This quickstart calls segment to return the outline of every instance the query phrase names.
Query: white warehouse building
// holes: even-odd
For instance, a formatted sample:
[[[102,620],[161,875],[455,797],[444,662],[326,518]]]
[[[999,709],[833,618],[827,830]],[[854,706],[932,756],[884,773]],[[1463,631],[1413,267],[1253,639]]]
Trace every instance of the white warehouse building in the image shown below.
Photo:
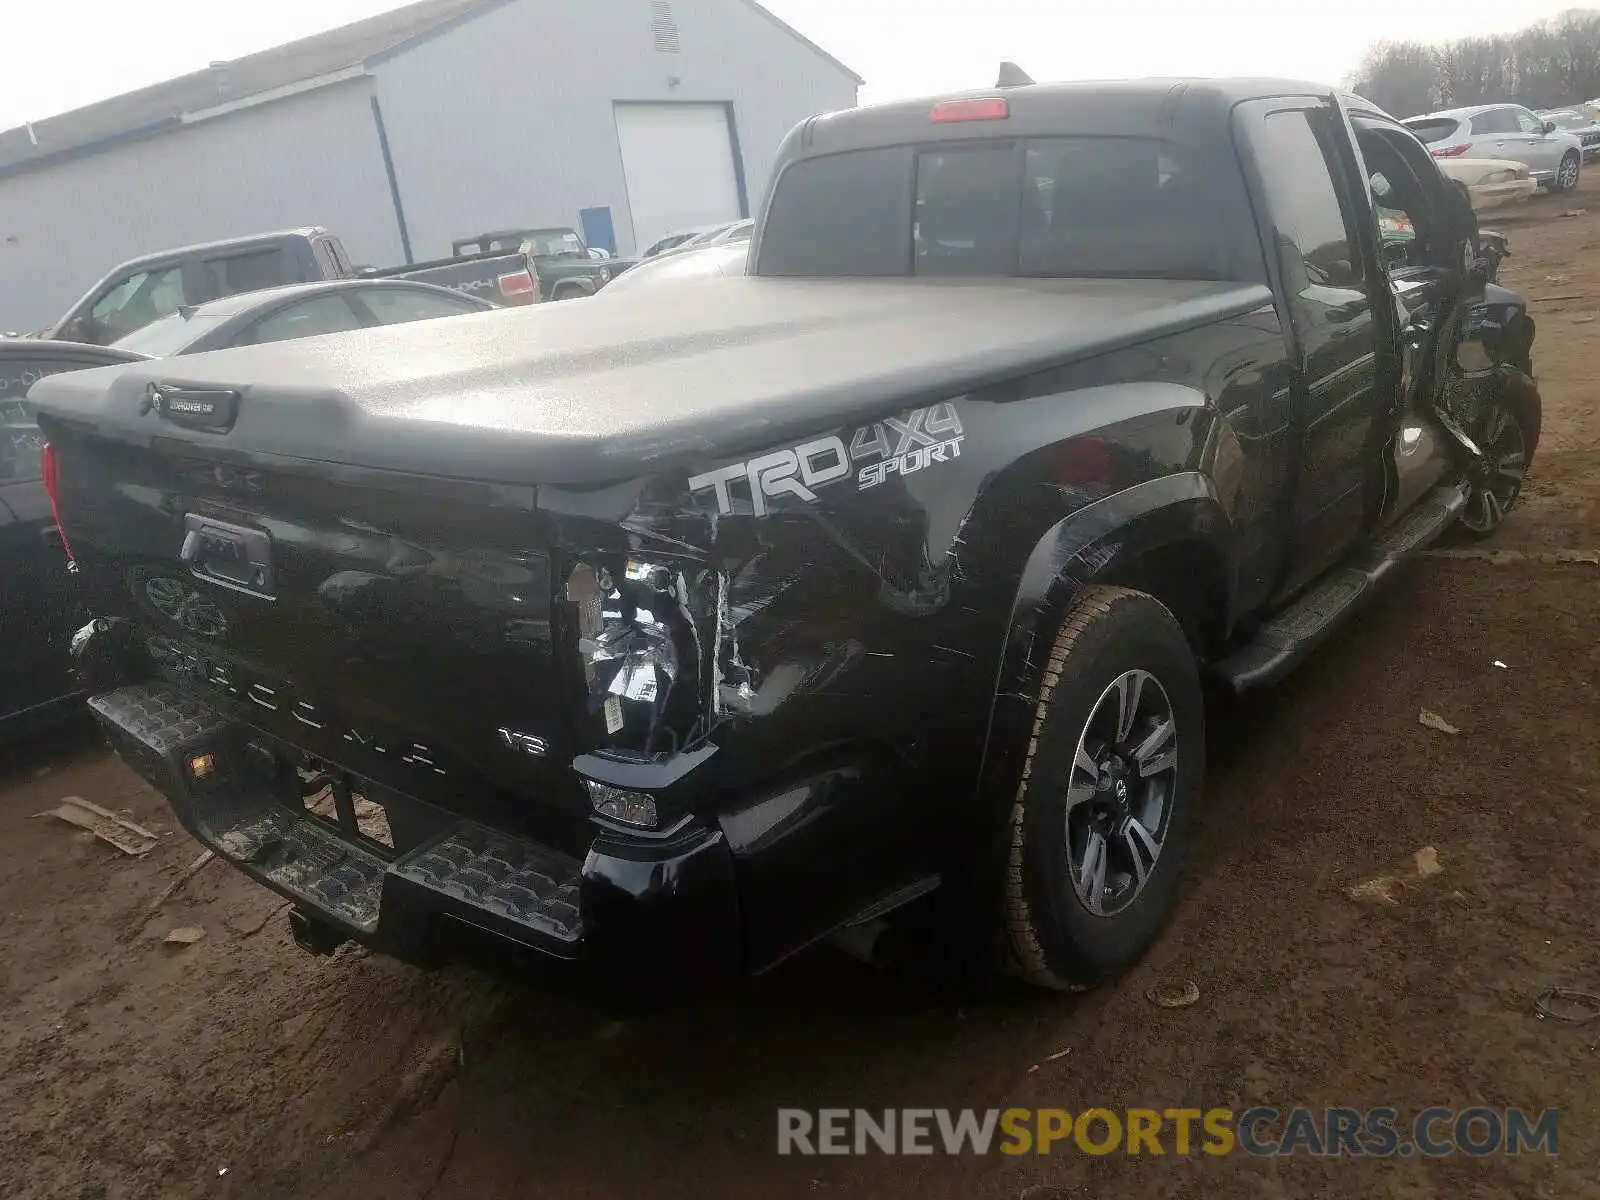
[[[753,0],[423,0],[392,12],[0,134],[0,330],[39,329],[58,317],[95,281],[122,260],[183,245],[309,225],[322,225],[341,238],[353,262],[382,266],[446,256],[454,240],[497,229],[571,225],[592,243],[629,256],[672,230],[751,215],[761,199],[781,137],[806,116],[854,106],[862,79]]]

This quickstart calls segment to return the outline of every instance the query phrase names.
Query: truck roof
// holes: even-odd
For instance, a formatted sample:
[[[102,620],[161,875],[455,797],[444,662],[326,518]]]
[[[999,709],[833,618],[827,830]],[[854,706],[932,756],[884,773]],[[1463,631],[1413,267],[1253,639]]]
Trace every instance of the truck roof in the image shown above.
[[[812,118],[794,129],[790,158],[902,143],[985,137],[1089,134],[1135,136],[1169,135],[1180,112],[1212,113],[1222,118],[1237,104],[1262,97],[1338,95],[1349,107],[1388,116],[1372,103],[1336,87],[1293,79],[1180,77],[1033,84],[967,90],[842,110]],[[933,107],[947,102],[1003,97],[1010,111],[1004,122],[980,120],[934,123],[929,120]]]
[[[1270,290],[1258,284],[1146,280],[923,280],[754,279],[740,276],[693,281],[609,303],[554,304],[316,337],[46,379],[29,393],[42,412],[94,421],[103,431],[148,438],[160,418],[145,411],[149,384],[237,390],[242,396],[236,427],[219,441],[230,448],[302,459],[502,483],[584,484],[615,481],[850,423],[864,423],[908,405],[951,398],[966,390],[1270,305]]]
[[[327,229],[317,226],[263,232],[249,235],[169,248],[132,258],[116,265],[108,274],[117,272],[144,262],[232,249],[293,238],[306,239],[327,235]]]

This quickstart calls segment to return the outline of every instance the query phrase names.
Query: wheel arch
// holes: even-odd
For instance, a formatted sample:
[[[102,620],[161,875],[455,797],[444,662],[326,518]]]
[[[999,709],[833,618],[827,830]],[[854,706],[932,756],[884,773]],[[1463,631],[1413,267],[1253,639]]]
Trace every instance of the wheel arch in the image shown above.
[[[1184,471],[1142,482],[1088,505],[1058,522],[1034,545],[1015,592],[990,707],[979,783],[985,795],[1008,797],[1015,789],[1043,668],[1043,655],[1060,620],[1082,592],[1093,584],[1111,584],[1149,593],[1172,611],[1202,662],[1217,653],[1232,627],[1233,595],[1230,570],[1236,533],[1211,480],[1198,471]]]

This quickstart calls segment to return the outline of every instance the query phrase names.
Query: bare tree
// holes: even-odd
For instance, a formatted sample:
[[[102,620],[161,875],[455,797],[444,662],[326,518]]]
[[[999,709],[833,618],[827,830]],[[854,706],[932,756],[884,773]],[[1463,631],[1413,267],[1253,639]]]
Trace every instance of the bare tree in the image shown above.
[[[1417,43],[1380,42],[1371,48],[1348,83],[1351,88],[1397,116],[1407,117],[1442,107],[1513,101],[1540,109],[1580,103],[1600,95],[1600,10],[1573,9],[1508,36],[1460,39],[1431,47]]]
[[[1438,52],[1428,47],[1413,43],[1380,43],[1369,51],[1353,83],[1355,90],[1389,112],[1404,115],[1426,112],[1436,107],[1441,98],[1441,73]]]

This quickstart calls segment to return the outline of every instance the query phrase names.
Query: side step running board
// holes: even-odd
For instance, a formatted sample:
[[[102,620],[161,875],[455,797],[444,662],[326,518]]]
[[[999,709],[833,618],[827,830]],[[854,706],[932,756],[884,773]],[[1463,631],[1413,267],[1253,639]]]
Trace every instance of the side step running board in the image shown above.
[[[1463,484],[1436,488],[1401,519],[1378,535],[1356,559],[1332,570],[1292,604],[1263,625],[1251,640],[1209,669],[1236,692],[1242,692],[1280,680],[1366,603],[1395,569],[1431,545],[1449,528],[1467,504],[1468,488]]]

